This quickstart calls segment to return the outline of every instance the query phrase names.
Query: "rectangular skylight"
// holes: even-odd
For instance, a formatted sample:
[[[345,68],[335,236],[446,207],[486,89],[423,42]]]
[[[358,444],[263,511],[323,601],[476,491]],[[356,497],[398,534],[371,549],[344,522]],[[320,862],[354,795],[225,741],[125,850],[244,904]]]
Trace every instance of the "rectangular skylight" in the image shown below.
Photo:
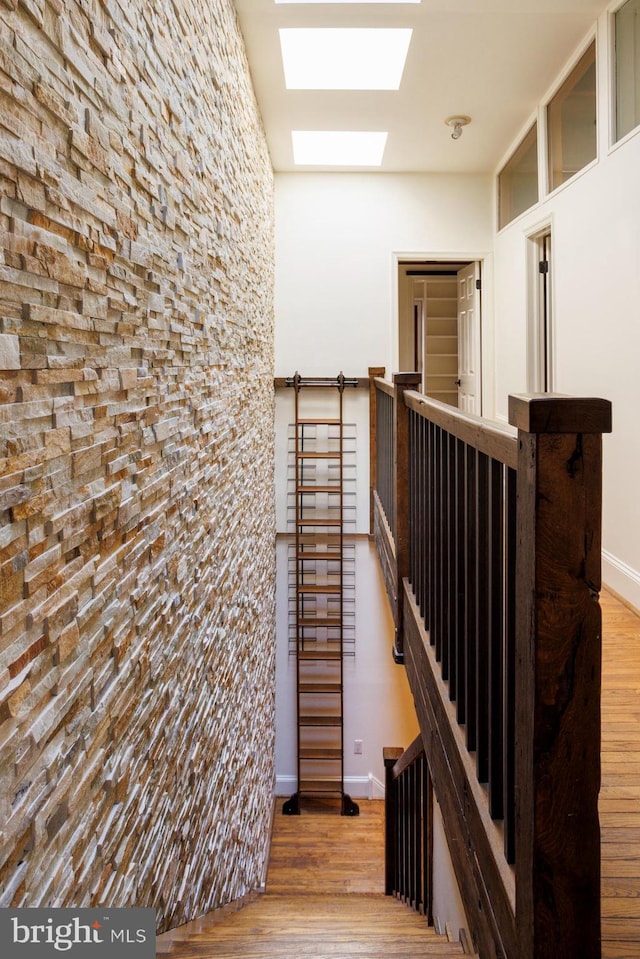
[[[420,3],[422,0],[273,0],[277,4],[323,4],[332,3],[345,5],[349,4],[368,3],[404,4],[413,3]]]
[[[381,166],[388,132],[334,131],[292,131],[294,163],[298,165],[329,166]]]
[[[408,28],[280,28],[280,37],[286,88],[312,90],[395,90],[399,89],[412,31]]]

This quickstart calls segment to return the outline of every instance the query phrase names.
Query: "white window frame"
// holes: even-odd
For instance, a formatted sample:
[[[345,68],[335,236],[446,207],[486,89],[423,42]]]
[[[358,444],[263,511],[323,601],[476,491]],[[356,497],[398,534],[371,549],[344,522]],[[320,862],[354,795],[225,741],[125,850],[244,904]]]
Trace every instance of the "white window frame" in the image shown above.
[[[540,164],[540,128],[539,119],[537,112],[532,118],[524,133],[520,135],[516,143],[500,166],[496,175],[496,222],[498,232],[506,228],[539,205],[542,194],[541,189]],[[500,178],[509,163],[515,156],[534,129],[536,137],[536,177],[537,197],[534,202],[501,225],[501,197]]]
[[[628,0],[616,0],[607,10],[606,24],[607,34],[606,43],[608,66],[607,75],[608,89],[609,125],[608,136],[609,152],[613,151],[640,133],[640,117],[636,126],[619,138],[617,138],[617,69],[616,46],[616,30],[615,21],[616,15]]]
[[[544,177],[547,196],[553,196],[586,171],[591,169],[599,160],[599,143],[600,115],[598,91],[599,87],[599,48],[596,24],[558,79],[549,95],[543,100],[542,111],[544,119],[544,141],[545,150]],[[554,187],[551,183],[550,170],[550,143],[548,119],[548,108],[592,44],[594,48],[594,59],[596,74],[595,84],[596,88],[595,104],[596,108],[596,117],[595,156],[563,182]]]

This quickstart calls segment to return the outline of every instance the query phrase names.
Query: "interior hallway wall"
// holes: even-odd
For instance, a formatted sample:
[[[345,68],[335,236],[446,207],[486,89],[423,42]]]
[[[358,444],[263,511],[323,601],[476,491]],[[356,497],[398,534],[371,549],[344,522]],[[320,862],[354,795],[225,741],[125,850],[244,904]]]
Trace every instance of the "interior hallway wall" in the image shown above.
[[[367,375],[369,366],[385,366],[390,375],[398,355],[395,253],[405,252],[460,255],[464,252],[488,250],[491,238],[491,181],[487,177],[357,174],[276,174],[276,371],[279,376],[291,375],[297,370],[303,375]],[[354,730],[372,710],[371,687],[395,689],[404,680],[405,716],[399,718],[397,694],[375,697],[376,734],[367,753],[369,766],[363,767],[364,758],[354,756],[351,741],[346,759],[346,775],[382,777],[382,745],[408,745],[415,734],[415,719],[404,674],[392,665],[388,622],[383,612],[371,613],[374,608],[387,612],[383,593],[381,608],[374,605],[381,584],[361,553],[362,572],[356,571],[356,594],[364,598],[356,627],[359,639],[345,707],[345,726]],[[367,393],[346,394],[346,418],[355,423],[357,434],[357,534],[369,533],[369,417]],[[293,416],[293,397],[283,390],[276,401],[276,483],[278,532],[286,532],[286,429]],[[280,780],[294,773],[290,720],[294,684],[279,670],[277,726],[277,773]],[[286,669],[287,617],[278,614],[278,652],[281,669]],[[376,649],[382,635],[389,648],[389,657],[367,656],[368,642]],[[379,740],[395,732],[398,742]]]
[[[369,366],[384,366],[391,375],[398,356],[396,253],[459,254],[489,250],[491,239],[491,181],[488,177],[358,174],[276,174],[276,373],[287,377],[297,370],[303,375],[367,375]],[[375,710],[375,739],[370,737],[366,769],[350,741],[345,769],[348,776],[382,778],[382,745],[409,745],[417,728],[404,671],[394,667],[391,657],[392,636],[383,592],[381,607],[377,598],[382,586],[363,553],[359,553],[362,570],[356,569],[356,589],[362,605],[357,625],[357,652],[350,680],[350,694],[345,703],[345,725],[351,731]],[[282,781],[294,773],[290,720],[295,687],[286,667],[287,616],[278,613],[278,648],[277,775]],[[367,392],[346,393],[345,418],[355,423],[357,434],[357,534],[369,533],[369,416]],[[278,532],[286,532],[286,430],[293,417],[293,395],[283,390],[276,397],[276,485]],[[375,649],[386,643],[389,656],[367,655],[368,643]],[[373,686],[381,691],[387,684],[394,692],[371,699]],[[408,704],[403,717],[398,710],[402,699]],[[402,698],[396,696],[398,683],[404,683]],[[395,733],[397,742],[383,739]]]
[[[506,419],[508,394],[527,390],[527,237],[548,223],[552,231],[553,362],[554,390],[566,394],[604,397],[613,403],[613,434],[604,437],[603,536],[603,580],[640,609],[640,499],[636,488],[640,463],[640,433],[636,419],[640,405],[640,379],[636,371],[640,352],[640,324],[637,317],[640,300],[640,177],[640,129],[614,148],[609,143],[610,110],[607,15],[598,22],[598,160],[497,235],[495,243],[496,311],[496,407],[499,415]]]
[[[273,176],[231,0],[155,0],[129,4],[114,0],[1,0],[0,5],[0,707],[0,906],[155,906],[160,931],[195,917],[260,885],[265,868],[274,784],[275,548],[273,461]]]
[[[276,174],[276,375],[289,376],[297,370],[303,375],[367,375],[369,366],[385,366],[389,375],[398,369],[397,254],[458,258],[483,255],[488,274],[486,344],[492,344],[490,317],[492,236],[491,177],[481,176],[346,174]],[[356,551],[356,654],[345,670],[345,777],[353,796],[380,796],[383,779],[382,746],[408,746],[418,733],[417,720],[404,670],[392,661],[393,625],[377,563],[368,541],[361,539]],[[278,625],[276,759],[278,791],[289,792],[295,782],[295,675],[289,655],[285,541],[280,541],[278,555]],[[357,427],[357,532],[362,537],[369,532],[369,414],[366,394],[347,396],[347,416]],[[292,417],[293,397],[283,390],[276,397],[276,481],[278,532],[286,531],[286,428]],[[455,887],[445,839],[440,828],[435,867],[437,885],[443,890]],[[457,930],[466,923],[457,897],[445,895],[439,898],[440,919]],[[354,755],[354,739],[363,739],[363,755]]]
[[[491,178],[486,176],[399,174],[295,174],[276,174],[276,375],[289,376],[296,368],[308,375],[332,372],[336,364],[347,374],[366,375],[369,366],[386,366],[388,374],[397,370],[398,354],[396,254],[421,254],[448,257],[490,254],[493,242],[492,231]]]

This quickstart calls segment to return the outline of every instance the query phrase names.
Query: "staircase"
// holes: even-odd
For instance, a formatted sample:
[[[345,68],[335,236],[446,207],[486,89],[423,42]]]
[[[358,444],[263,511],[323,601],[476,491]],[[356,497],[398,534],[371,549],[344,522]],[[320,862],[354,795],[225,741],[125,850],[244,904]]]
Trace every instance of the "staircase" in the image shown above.
[[[284,800],[279,799],[273,826],[265,893],[252,893],[246,902],[233,904],[157,937],[157,955],[175,959],[374,959],[423,959],[465,956],[462,945],[432,931],[425,918],[394,897],[384,895],[384,802],[363,801],[358,818],[336,817],[342,800],[310,797],[303,804],[299,818],[279,815]]]
[[[308,959],[343,959],[348,956],[364,959],[440,959],[464,956],[462,945],[437,934],[426,925],[425,919],[396,900],[380,894],[314,895],[271,895],[267,894],[227,917],[216,921],[216,916],[193,923],[165,937],[159,937],[157,954],[175,959]]]

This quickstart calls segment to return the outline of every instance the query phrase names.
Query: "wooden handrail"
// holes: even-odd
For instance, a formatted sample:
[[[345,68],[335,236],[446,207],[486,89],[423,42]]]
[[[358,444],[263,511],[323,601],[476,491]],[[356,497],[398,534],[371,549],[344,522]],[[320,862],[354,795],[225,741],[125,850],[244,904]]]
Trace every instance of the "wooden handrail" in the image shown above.
[[[385,379],[384,377],[376,376],[374,380],[374,384],[376,389],[389,395],[395,399],[395,386],[393,382]]]
[[[402,663],[402,604],[398,602],[402,586],[402,580],[408,573],[409,518],[408,501],[408,408],[403,401],[403,394],[420,383],[420,374],[410,373],[395,373],[392,384],[379,377],[374,377],[376,399],[371,408],[371,433],[376,433],[376,475],[379,487],[372,494],[372,526],[380,557],[386,552],[385,567],[385,582],[389,595],[395,626],[394,658],[397,663]]]
[[[449,434],[505,465],[515,469],[517,465],[517,431],[510,426],[489,421],[473,414],[459,411],[446,404],[414,391],[407,391],[404,395],[405,404],[417,413],[445,430]]]
[[[394,528],[386,524],[374,489],[374,531],[396,624],[394,652],[403,651],[422,736],[394,767],[406,771],[425,742],[460,888],[480,955],[496,959],[597,959],[600,955],[599,828],[598,823],[599,755],[601,434],[611,430],[611,407],[607,400],[546,395],[509,397],[509,426],[468,415],[408,389],[405,376],[395,387],[395,407],[402,405],[408,415],[396,413],[392,455],[395,466],[394,505],[405,500]],[[374,390],[390,395],[390,383],[375,377]],[[499,826],[504,840],[504,858],[497,844]]]
[[[395,528],[397,591],[401,595],[403,581],[409,574],[410,519],[409,510],[409,409],[404,401],[405,393],[420,384],[421,378],[420,373],[396,373],[393,378],[396,394],[394,402],[394,478]],[[393,654],[396,663],[404,662],[403,629],[403,608],[400,604],[397,609],[396,632]]]
[[[378,475],[377,464],[377,379],[384,376],[385,367],[369,367],[368,373],[370,418],[369,423],[369,507],[370,511],[369,520],[369,534],[373,536],[374,528],[374,492],[377,488],[377,479]]]
[[[397,779],[411,765],[412,765],[419,756],[424,753],[424,745],[422,739],[422,734],[418,735],[411,744],[397,759],[392,768],[392,775],[393,779]]]

